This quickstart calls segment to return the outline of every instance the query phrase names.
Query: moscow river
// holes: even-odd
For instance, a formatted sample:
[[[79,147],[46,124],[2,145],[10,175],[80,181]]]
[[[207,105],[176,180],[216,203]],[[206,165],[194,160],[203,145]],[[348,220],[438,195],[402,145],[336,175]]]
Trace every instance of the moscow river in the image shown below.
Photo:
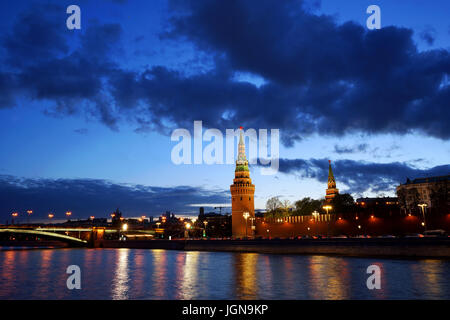
[[[24,249],[0,250],[0,299],[450,299],[450,260],[405,260],[296,255],[214,252],[195,252],[137,249]],[[65,284],[69,275],[65,272],[69,265],[79,265],[81,272],[81,290],[69,290]],[[369,265],[378,265],[381,270],[381,290],[368,290],[366,283],[369,276],[366,272]]]

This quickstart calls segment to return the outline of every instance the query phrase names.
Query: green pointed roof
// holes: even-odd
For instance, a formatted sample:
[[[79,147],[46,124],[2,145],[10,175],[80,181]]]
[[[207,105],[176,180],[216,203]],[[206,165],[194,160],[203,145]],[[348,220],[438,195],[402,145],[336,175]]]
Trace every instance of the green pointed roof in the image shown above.
[[[334,179],[334,177],[331,165],[331,161],[329,159],[329,171],[328,180],[332,179],[333,181]]]
[[[235,172],[242,171],[249,171],[248,164],[248,162],[246,158],[245,149],[245,143],[243,133],[243,129],[241,126],[240,131],[240,135],[238,147],[238,157],[236,163],[236,167]]]
[[[329,166],[328,183],[328,188],[335,188],[336,186],[336,184],[332,169],[331,164],[331,160],[329,160]]]

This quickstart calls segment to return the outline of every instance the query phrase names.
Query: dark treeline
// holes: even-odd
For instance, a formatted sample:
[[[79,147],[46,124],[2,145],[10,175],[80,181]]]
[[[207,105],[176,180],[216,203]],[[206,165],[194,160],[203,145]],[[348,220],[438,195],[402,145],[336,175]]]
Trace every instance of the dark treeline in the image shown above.
[[[322,207],[329,204],[332,208],[328,213],[355,213],[360,209],[356,204],[353,198],[350,194],[339,194],[331,201],[326,203],[325,199],[319,199],[319,200],[306,197],[292,204],[287,200],[282,201],[277,197],[273,197],[268,200],[266,204],[266,210],[265,217],[280,218],[290,216],[303,216],[312,215],[314,211],[318,212],[320,214],[325,214],[326,210]]]

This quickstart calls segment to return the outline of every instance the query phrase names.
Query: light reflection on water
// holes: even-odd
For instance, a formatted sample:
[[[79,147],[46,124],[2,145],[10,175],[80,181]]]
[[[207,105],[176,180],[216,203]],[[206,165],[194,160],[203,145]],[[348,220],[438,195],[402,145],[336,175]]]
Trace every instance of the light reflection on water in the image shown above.
[[[450,260],[400,260],[288,255],[273,255],[250,253],[196,252],[126,249],[51,249],[47,250],[20,250],[0,251],[0,299],[206,299],[450,299]],[[66,268],[72,264],[80,266],[82,273],[82,290],[68,290],[66,286],[67,275]],[[370,264],[377,264],[381,270],[381,290],[367,290],[366,283],[368,276],[365,271]]]
[[[130,249],[118,249],[117,260],[116,265],[115,274],[112,285],[112,293],[111,295],[113,300],[119,300],[128,299],[129,282],[128,258]]]

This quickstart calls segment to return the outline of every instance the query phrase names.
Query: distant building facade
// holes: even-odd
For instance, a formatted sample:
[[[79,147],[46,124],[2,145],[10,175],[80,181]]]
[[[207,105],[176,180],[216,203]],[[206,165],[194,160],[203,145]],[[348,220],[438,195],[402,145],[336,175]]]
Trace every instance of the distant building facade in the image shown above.
[[[450,175],[445,176],[441,176],[424,178],[420,178],[412,180],[408,179],[404,184],[399,185],[396,189],[400,206],[404,209],[414,209],[420,204],[426,204],[428,208],[439,207],[449,207],[450,193]]]
[[[359,198],[355,201],[358,206],[365,207],[377,206],[390,205],[398,205],[398,198],[396,197],[387,197],[369,198],[365,197],[367,198]]]
[[[338,194],[339,194],[339,189],[336,188],[336,182],[333,173],[331,165],[331,160],[329,160],[329,168],[328,183],[328,187],[326,190],[326,194],[325,198],[327,202],[331,202],[332,199]]]
[[[255,218],[254,203],[254,197],[255,187],[252,183],[249,170],[248,163],[245,152],[245,146],[242,128],[241,129],[238,147],[238,158],[236,161],[235,177],[230,188],[232,199],[232,237],[238,237],[253,236],[254,232],[253,223]]]

